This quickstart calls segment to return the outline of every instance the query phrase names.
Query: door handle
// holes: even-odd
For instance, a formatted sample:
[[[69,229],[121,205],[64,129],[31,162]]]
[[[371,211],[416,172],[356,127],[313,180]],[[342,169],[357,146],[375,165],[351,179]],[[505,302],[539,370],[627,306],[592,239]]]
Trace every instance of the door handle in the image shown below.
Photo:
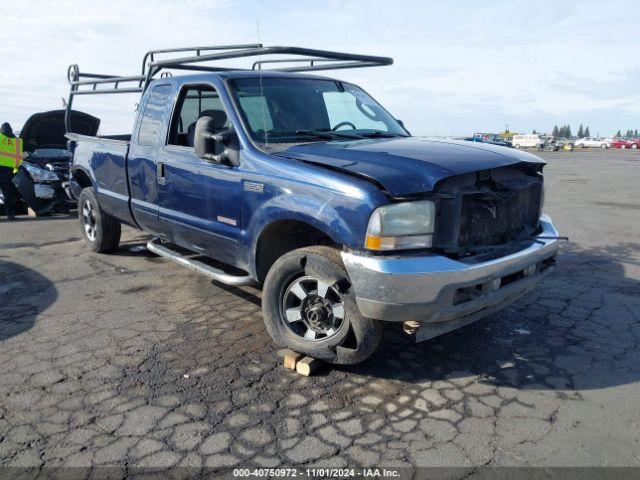
[[[167,180],[165,176],[165,163],[163,162],[157,162],[157,179],[158,183],[162,185],[166,184]]]

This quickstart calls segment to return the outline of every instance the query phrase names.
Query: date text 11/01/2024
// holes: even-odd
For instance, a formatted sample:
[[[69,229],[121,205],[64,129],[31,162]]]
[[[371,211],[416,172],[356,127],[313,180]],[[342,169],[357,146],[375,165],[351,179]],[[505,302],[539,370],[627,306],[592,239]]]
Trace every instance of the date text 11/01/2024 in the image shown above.
[[[396,478],[400,476],[399,470],[383,468],[309,468],[301,470],[294,468],[273,468],[265,469],[261,468],[253,469],[245,469],[239,468],[233,470],[233,477],[282,478],[383,478]]]

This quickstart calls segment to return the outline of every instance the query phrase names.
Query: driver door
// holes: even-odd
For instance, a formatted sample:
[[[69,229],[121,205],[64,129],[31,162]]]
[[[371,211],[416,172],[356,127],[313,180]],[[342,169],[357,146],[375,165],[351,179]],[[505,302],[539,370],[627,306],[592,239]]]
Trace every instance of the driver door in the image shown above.
[[[238,168],[207,162],[196,156],[193,146],[196,121],[202,116],[211,116],[219,131],[228,128],[230,123],[216,89],[206,84],[182,85],[175,108],[166,144],[161,147],[158,156],[160,172],[158,179],[159,215],[163,230],[171,242],[231,264],[236,255],[241,229],[240,207],[241,175]]]

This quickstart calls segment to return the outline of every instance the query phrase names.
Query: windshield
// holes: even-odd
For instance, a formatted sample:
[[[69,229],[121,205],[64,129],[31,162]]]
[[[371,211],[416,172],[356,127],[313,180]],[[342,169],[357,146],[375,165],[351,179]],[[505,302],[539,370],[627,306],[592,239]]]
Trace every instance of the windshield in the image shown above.
[[[360,88],[347,83],[330,80],[287,78],[245,78],[234,80],[233,85],[234,91],[246,123],[254,140],[260,143],[298,143],[303,141],[326,140],[344,140],[382,136],[407,136],[408,134],[400,124],[374,100]]]

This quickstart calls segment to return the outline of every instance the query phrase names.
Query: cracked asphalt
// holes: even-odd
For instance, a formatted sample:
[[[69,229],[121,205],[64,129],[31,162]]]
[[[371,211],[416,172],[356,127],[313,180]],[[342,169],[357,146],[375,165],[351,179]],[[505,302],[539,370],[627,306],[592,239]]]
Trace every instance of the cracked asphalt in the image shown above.
[[[61,216],[0,224],[0,465],[26,467],[112,465],[124,474],[135,467],[338,466],[640,466],[640,202],[638,194],[640,155],[634,151],[543,153],[548,161],[546,207],[562,233],[572,238],[562,248],[558,267],[541,288],[497,315],[423,344],[415,344],[395,326],[388,327],[381,348],[369,362],[351,368],[322,368],[315,377],[305,378],[283,369],[262,323],[258,290],[221,286],[144,250],[145,236],[127,228],[119,252],[107,256],[90,253],[82,243],[76,218]]]

